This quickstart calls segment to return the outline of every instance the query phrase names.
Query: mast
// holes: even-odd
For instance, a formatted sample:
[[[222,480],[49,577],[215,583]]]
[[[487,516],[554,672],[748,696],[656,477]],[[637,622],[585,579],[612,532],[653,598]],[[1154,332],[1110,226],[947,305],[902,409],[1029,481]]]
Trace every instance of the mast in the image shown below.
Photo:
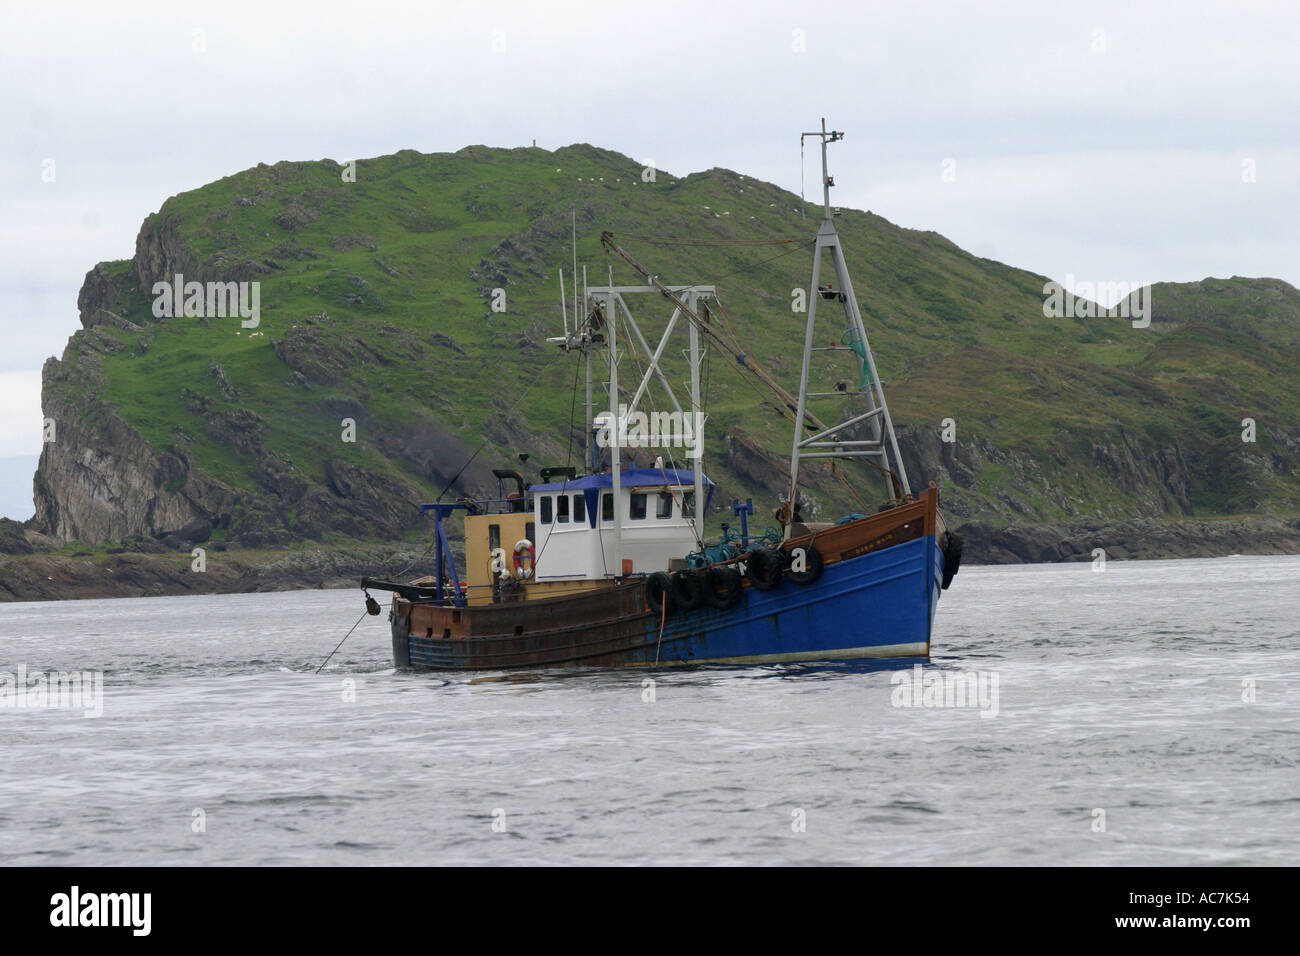
[[[791,455],[789,497],[785,520],[785,538],[791,537],[801,460],[815,458],[861,458],[881,470],[890,501],[910,497],[910,489],[883,391],[830,207],[829,190],[835,183],[828,171],[827,145],[845,137],[841,131],[827,131],[824,117],[819,131],[801,134],[801,139],[818,136],[821,145],[824,218],[817,233],[813,257],[794,438]],[[854,390],[809,393],[808,386],[813,352],[846,350],[857,352],[860,387]],[[813,419],[808,408],[810,398],[842,399],[847,395],[862,395],[867,410],[805,436],[806,425]],[[814,347],[817,306],[824,296],[829,301],[840,299],[844,307],[847,343],[829,347]],[[824,292],[819,285],[822,254],[829,251],[837,286]],[[839,433],[863,422],[870,423],[870,440],[841,439]]]
[[[585,441],[588,451],[589,464],[593,473],[599,472],[599,447],[594,439],[594,413],[592,399],[592,363],[591,346],[589,342],[584,345],[586,373],[586,422]]]
[[[623,579],[621,521],[621,477],[620,446],[623,439],[623,424],[618,415],[618,387],[616,313],[617,308],[615,296],[612,291],[605,296],[606,305],[605,314],[610,370],[609,389],[611,441],[611,466],[614,532],[614,573],[616,582]],[[611,268],[610,288],[613,285]]]
[[[578,289],[576,271],[572,278],[574,289],[574,326],[570,332],[567,322],[567,307],[562,266],[559,271],[562,310],[564,314],[565,334],[561,337],[549,337],[546,341],[566,351],[580,350],[583,354],[586,374],[585,393],[585,416],[586,426],[583,449],[583,454],[592,473],[598,472],[600,467],[600,451],[595,439],[593,388],[593,352],[604,339],[592,325],[592,307],[586,286],[586,268],[584,264],[582,300],[586,313],[580,323],[578,308]]]
[[[703,492],[703,439],[702,428],[703,420],[700,383],[700,368],[701,356],[698,326],[693,322],[689,322],[690,401],[692,429],[698,422],[700,433],[693,436],[698,454],[692,459],[691,468],[693,473],[694,495],[694,513],[692,517],[695,523],[697,539],[702,539],[703,518],[705,507]],[[690,304],[695,307],[696,295],[693,291],[690,295]]]
[[[599,447],[595,440],[594,431],[594,407],[592,397],[592,350],[594,346],[594,332],[590,326],[590,303],[587,287],[587,266],[583,264],[583,291],[582,298],[584,310],[588,313],[584,321],[583,336],[586,371],[586,442],[590,467],[593,474],[599,472]],[[574,280],[576,286],[576,274]]]

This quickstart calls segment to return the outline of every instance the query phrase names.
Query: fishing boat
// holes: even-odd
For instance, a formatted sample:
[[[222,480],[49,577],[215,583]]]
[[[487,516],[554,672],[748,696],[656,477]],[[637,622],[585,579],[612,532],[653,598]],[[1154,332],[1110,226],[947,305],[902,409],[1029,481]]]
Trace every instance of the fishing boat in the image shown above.
[[[815,240],[798,393],[788,392],[719,330],[709,311],[718,307],[714,285],[669,286],[625,251],[611,232],[601,242],[642,276],[645,284],[587,287],[578,311],[576,264],[574,327],[551,342],[587,362],[587,446],[583,468],[543,468],[540,482],[528,483],[517,469],[496,469],[496,496],[419,506],[433,520],[434,573],[408,582],[362,578],[367,608],[381,613],[369,590],[390,591],[393,662],[402,669],[493,670],[566,666],[725,664],[929,657],[939,594],[948,588],[961,562],[962,541],[944,525],[935,484],[912,492],[832,213],[826,146],[844,137],[821,122],[822,130],[801,135],[821,140],[823,215]],[[752,497],[730,503],[741,528],[724,525],[722,538],[709,545],[702,528],[715,488],[703,466],[700,355],[708,346],[726,350],[776,396],[794,424],[787,493],[773,513],[780,526],[751,537]],[[799,479],[815,463],[863,462],[885,485],[877,511],[851,513],[831,523],[803,520]],[[810,391],[811,365],[827,351],[849,351],[859,377],[831,392]],[[629,467],[623,456],[657,426],[677,439],[684,460],[657,458],[652,466]],[[651,345],[627,302],[638,294],[652,295],[674,307],[656,346]],[[690,394],[683,409],[660,360],[684,327]],[[619,353],[636,347],[646,363],[630,401],[619,403]],[[817,312],[842,310],[845,334],[832,346],[814,345]],[[597,415],[592,397],[592,367],[598,360],[608,375],[609,409]],[[459,513],[464,521],[463,570],[455,560],[445,523]],[[650,386],[661,385],[673,409],[645,412]],[[821,285],[822,259],[829,258],[834,280]],[[813,411],[818,402],[835,410],[824,419]]]

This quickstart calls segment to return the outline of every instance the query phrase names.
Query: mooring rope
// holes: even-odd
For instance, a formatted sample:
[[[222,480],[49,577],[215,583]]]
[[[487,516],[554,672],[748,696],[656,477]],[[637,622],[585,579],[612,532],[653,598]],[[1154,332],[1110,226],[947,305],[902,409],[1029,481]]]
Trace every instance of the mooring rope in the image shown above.
[[[315,673],[318,674],[334,655],[350,635],[359,625],[364,618],[370,614],[369,610],[365,610],[356,622],[326,659],[322,663],[317,669]]]
[[[667,592],[665,591],[661,596],[661,619],[656,650],[656,654],[655,663],[658,664],[660,657],[660,651],[665,624],[666,614],[666,600]]]

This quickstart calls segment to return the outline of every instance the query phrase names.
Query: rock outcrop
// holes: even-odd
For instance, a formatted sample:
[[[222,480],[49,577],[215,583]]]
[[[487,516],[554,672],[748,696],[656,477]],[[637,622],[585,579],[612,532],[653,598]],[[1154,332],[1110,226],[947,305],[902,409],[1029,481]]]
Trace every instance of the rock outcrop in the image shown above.
[[[1107,560],[1152,559],[1300,553],[1300,517],[1258,517],[1241,518],[1099,521],[1079,519],[1058,524],[994,526],[981,523],[966,523],[955,528],[965,539],[964,561],[973,564],[1006,564],[1093,560],[1096,549],[1104,551]]]
[[[105,401],[101,358],[103,343],[93,328],[74,334],[61,360],[49,359],[44,366],[42,402],[46,418],[54,422],[53,440],[44,444],[35,483],[36,512],[32,527],[59,540],[96,543],[126,539],[134,535],[156,535],[182,528],[196,519],[216,520],[240,506],[232,490],[194,468],[182,449],[159,450],[153,447]]]
[[[0,551],[0,602],[274,591],[319,588],[356,588],[362,576],[386,577],[415,576],[430,571],[429,553],[423,548],[349,544],[328,548],[313,548],[290,551],[208,552],[203,572],[196,571],[189,551],[153,553],[126,551],[113,554],[78,554],[38,553],[7,557]]]

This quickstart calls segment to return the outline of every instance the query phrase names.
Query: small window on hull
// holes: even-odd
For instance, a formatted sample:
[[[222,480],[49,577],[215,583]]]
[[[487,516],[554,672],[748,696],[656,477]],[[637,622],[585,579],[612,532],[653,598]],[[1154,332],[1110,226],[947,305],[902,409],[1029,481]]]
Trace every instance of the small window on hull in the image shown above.
[[[540,518],[542,524],[548,524],[552,523],[553,517],[553,498],[550,496],[541,497]]]
[[[569,523],[569,513],[570,499],[568,495],[561,495],[556,498],[556,512],[555,517],[556,523]]]
[[[644,493],[633,493],[630,498],[630,519],[637,520],[645,519],[647,514],[647,495]]]
[[[573,507],[572,511],[574,523],[586,522],[585,505],[585,497],[581,494],[573,495]]]
[[[602,501],[601,520],[605,522],[613,522],[614,518],[614,514],[613,497],[611,493],[604,493],[602,496]]]
[[[695,518],[695,491],[688,491],[683,494],[682,511],[682,516],[686,518]]]
[[[660,519],[670,519],[673,515],[673,497],[671,492],[660,492],[657,499],[656,517]]]

